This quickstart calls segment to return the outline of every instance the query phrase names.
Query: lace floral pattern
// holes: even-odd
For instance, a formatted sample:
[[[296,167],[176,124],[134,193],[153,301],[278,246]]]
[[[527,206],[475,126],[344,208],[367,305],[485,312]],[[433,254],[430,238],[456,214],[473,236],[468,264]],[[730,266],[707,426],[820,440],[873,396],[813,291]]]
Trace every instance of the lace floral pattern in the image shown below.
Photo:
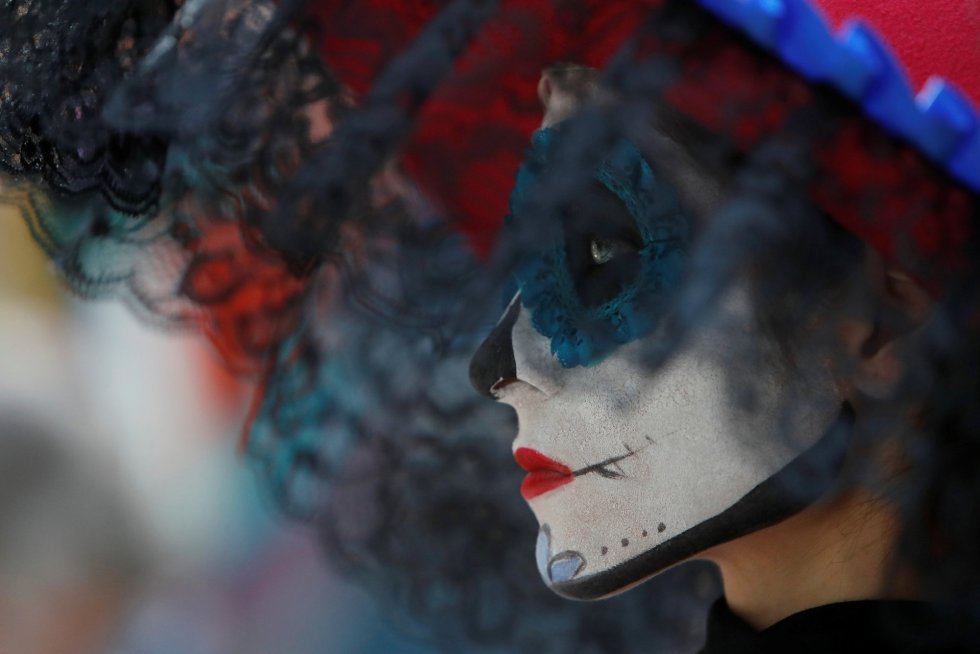
[[[274,225],[267,219],[301,160],[308,157],[349,101],[303,37],[286,30],[263,42],[264,28],[273,14],[270,4],[237,2],[189,3],[177,12],[172,3],[107,3],[106,8],[83,8],[77,3],[6,3],[16,20],[3,31],[3,71],[11,71],[0,106],[0,162],[21,180],[42,182],[48,193],[24,185],[7,188],[5,199],[19,205],[35,236],[77,292],[85,296],[119,295],[151,322],[201,326],[235,369],[254,372],[263,369],[265,356],[296,325],[296,312],[313,268],[291,245],[310,237],[299,225]],[[229,78],[221,67],[233,62],[243,71],[243,79]],[[62,46],[54,49],[49,41],[57,37]]]
[[[6,0],[2,6],[5,24],[0,33],[0,167],[10,173],[38,178],[61,195],[72,196],[96,190],[113,209],[126,214],[142,214],[152,209],[159,198],[166,144],[150,135],[127,134],[112,129],[103,122],[101,114],[109,94],[120,80],[131,74],[161,32],[169,24],[177,7],[174,2],[155,0],[125,0],[93,8],[89,4],[32,0]]]

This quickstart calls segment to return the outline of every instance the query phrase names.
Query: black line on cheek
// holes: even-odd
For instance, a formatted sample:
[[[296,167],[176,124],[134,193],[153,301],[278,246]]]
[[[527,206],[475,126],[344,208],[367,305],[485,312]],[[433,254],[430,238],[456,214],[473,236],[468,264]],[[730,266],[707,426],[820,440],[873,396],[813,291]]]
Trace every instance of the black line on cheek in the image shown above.
[[[628,443],[623,443],[626,454],[613,457],[607,459],[580,469],[573,471],[573,476],[582,476],[591,473],[595,473],[604,478],[611,479],[621,479],[626,477],[625,471],[619,466],[619,462],[636,455],[656,444],[650,436],[644,436],[649,444],[635,451]]]
[[[626,476],[618,463],[623,460],[636,455],[642,450],[634,450],[627,445],[627,453],[626,454],[610,458],[572,472],[573,476],[581,476],[591,473],[595,473],[607,479],[620,479]],[[617,469],[609,469],[612,467]]]

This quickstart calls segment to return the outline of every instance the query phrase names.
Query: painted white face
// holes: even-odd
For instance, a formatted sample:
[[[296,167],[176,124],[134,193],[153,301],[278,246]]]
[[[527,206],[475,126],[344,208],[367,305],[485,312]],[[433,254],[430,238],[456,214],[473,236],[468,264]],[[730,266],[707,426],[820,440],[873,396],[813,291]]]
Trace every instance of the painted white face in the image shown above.
[[[761,336],[745,294],[737,286],[665,365],[654,371],[644,364],[643,350],[657,334],[625,344],[594,365],[564,368],[551,353],[549,340],[536,331],[517,297],[491,338],[505,346],[496,350],[504,357],[509,329],[515,375],[495,385],[493,395],[516,409],[520,430],[512,448],[519,463],[530,472],[521,490],[541,525],[536,556],[541,577],[557,593],[579,599],[591,599],[617,592],[707,548],[787,517],[802,506],[799,498],[780,498],[784,491],[769,480],[801,454],[817,445],[840,413],[841,401],[828,370],[823,365],[788,366],[772,342]]]

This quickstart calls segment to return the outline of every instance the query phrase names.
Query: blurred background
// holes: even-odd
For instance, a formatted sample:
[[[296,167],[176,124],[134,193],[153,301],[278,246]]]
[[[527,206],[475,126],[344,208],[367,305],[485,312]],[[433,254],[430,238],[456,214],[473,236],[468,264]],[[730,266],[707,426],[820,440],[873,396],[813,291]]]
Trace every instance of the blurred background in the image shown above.
[[[142,325],[120,303],[82,301],[69,296],[14,210],[0,205],[0,652],[7,654],[218,654],[422,652],[428,649],[405,640],[385,622],[365,592],[332,575],[308,530],[279,518],[236,447],[252,389],[225,373],[202,338],[186,333],[168,333]]]

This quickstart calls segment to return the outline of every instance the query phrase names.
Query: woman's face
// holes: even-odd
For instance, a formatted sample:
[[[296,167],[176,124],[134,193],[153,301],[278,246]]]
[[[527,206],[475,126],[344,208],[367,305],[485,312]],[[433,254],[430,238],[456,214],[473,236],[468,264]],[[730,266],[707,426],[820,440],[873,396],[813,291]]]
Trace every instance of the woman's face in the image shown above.
[[[839,414],[841,404],[828,371],[819,367],[806,374],[788,369],[775,345],[759,335],[750,305],[737,287],[718,309],[664,365],[653,371],[644,362],[644,350],[658,334],[624,345],[594,365],[566,368],[551,354],[551,343],[534,328],[518,296],[487,342],[511,342],[511,351],[498,348],[501,357],[513,356],[512,374],[493,381],[495,398],[514,407],[520,427],[512,448],[519,465],[529,472],[520,490],[540,523],[536,555],[543,581],[560,594],[586,600],[616,592],[703,550],[786,516],[787,506],[773,496],[784,492],[769,480],[802,453],[816,445]]]
[[[655,256],[649,253],[668,223],[642,224],[646,214],[609,205],[610,195],[598,187],[598,201],[576,202],[577,219],[562,225],[563,241],[519,283],[521,289],[473,359],[470,376],[478,390],[515,408],[520,428],[512,448],[518,464],[528,472],[520,491],[541,525],[535,554],[542,579],[557,593],[579,599],[593,599],[620,591],[699,552],[787,517],[813,498],[789,493],[778,473],[808,457],[820,457],[834,436],[827,431],[840,415],[842,402],[828,369],[816,353],[797,348],[791,365],[784,350],[759,328],[759,308],[751,300],[751,279],[734,279],[722,300],[697,324],[660,367],[650,367],[648,352],[663,342],[662,326],[681,297],[676,292],[685,278],[690,247],[684,244]],[[611,346],[567,348],[568,334],[553,323],[599,321],[609,306],[622,306],[629,315],[646,315],[645,327]],[[656,271],[656,293],[634,290],[632,279],[652,275]],[[643,191],[660,197],[669,192],[666,175]],[[585,317],[554,316],[574,305]],[[670,260],[670,275],[656,267]],[[675,211],[670,221],[687,220]]]

